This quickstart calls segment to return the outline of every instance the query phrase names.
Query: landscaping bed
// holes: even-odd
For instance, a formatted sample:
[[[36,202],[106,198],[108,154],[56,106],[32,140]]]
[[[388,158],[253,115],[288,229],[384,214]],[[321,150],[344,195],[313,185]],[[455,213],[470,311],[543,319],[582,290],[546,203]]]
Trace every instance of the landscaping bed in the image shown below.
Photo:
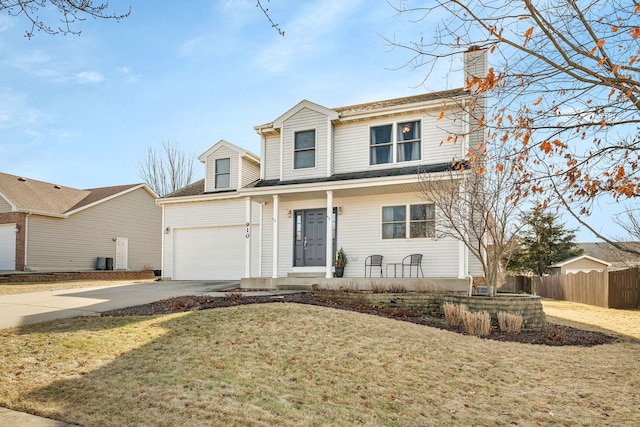
[[[159,301],[151,303],[102,313],[102,316],[130,316],[159,315],[177,312],[211,309],[247,304],[270,303],[281,303],[285,302],[316,305],[386,317],[465,334],[463,327],[454,327],[445,323],[443,312],[428,310],[415,310],[403,308],[376,308],[363,299],[355,299],[350,302],[336,298],[330,293],[300,293],[277,296],[247,296],[240,292],[231,292],[225,297],[195,296],[183,296]],[[553,346],[591,346],[616,342],[617,338],[597,332],[582,330],[566,326],[550,324],[545,330],[537,331],[525,331],[518,333],[509,333],[501,331],[496,324],[492,326],[490,334],[481,338],[494,340]]]

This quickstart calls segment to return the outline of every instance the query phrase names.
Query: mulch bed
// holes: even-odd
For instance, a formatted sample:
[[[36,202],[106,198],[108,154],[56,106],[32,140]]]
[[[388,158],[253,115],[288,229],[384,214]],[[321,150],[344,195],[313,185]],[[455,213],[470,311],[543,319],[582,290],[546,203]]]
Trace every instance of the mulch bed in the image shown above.
[[[355,305],[335,301],[328,295],[323,295],[308,293],[300,293],[277,296],[246,296],[239,292],[231,292],[225,297],[193,296],[183,296],[159,301],[151,303],[102,313],[102,316],[127,316],[160,315],[178,312],[201,310],[241,305],[261,303],[281,303],[285,302],[294,303],[316,305],[386,317],[451,331],[462,334],[466,334],[462,328],[449,325],[444,321],[444,314],[439,312],[424,312],[412,310],[392,308],[382,309],[363,304]],[[502,332],[495,324],[492,328],[490,334],[482,338],[494,340],[553,346],[591,346],[618,342],[617,338],[605,334],[563,326],[550,324],[546,331],[528,331],[517,333]]]

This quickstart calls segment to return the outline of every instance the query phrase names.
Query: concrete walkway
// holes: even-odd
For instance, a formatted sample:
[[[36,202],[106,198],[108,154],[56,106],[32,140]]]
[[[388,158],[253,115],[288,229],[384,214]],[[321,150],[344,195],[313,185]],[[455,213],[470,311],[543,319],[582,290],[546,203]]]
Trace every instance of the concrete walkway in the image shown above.
[[[179,296],[190,295],[207,295],[215,297],[227,296],[228,290],[239,287],[239,282],[175,281],[158,282],[72,289],[0,296],[0,329],[15,327],[56,319],[92,315],[106,311],[134,306]],[[0,427],[78,427],[68,423],[14,411],[0,407]],[[244,295],[280,295],[299,292],[282,290],[283,291],[261,291],[243,292]]]

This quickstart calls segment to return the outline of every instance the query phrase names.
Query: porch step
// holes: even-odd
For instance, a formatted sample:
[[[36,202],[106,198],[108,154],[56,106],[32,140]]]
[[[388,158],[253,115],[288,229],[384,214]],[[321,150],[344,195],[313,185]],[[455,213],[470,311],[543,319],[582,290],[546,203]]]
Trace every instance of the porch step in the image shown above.
[[[288,279],[289,278],[322,278],[326,277],[324,272],[291,272],[287,274]]]

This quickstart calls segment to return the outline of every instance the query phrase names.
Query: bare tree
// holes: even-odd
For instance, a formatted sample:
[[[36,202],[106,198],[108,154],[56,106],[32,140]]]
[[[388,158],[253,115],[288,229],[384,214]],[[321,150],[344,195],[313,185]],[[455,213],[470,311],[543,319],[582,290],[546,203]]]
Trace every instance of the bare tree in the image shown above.
[[[512,189],[522,195],[543,194],[548,201],[559,198],[572,215],[584,225],[589,225],[588,215],[594,201],[603,195],[621,200],[640,196],[640,63],[640,7],[636,1],[593,1],[558,0],[535,2],[528,0],[435,0],[424,7],[405,7],[405,2],[395,3],[398,14],[409,15],[414,23],[429,22],[429,32],[413,42],[390,40],[390,44],[408,49],[413,53],[409,66],[426,68],[427,76],[442,61],[475,45],[489,50],[491,66],[486,75],[467,80],[467,84],[477,86],[490,100],[490,110],[477,122],[487,130],[489,144],[510,147],[504,158],[510,167],[522,171],[518,185]],[[591,227],[587,227],[597,236],[610,241]]]
[[[42,31],[50,35],[61,34],[69,34],[78,35],[82,32],[72,28],[77,21],[84,21],[88,17],[107,19],[113,19],[118,21],[130,15],[131,8],[126,13],[116,14],[108,12],[109,2],[97,3],[91,0],[73,1],[75,0],[0,0],[0,12],[5,11],[11,16],[22,16],[27,19],[31,28],[25,32],[26,37],[30,38],[34,35],[35,31]],[[59,24],[54,25],[46,22],[40,15],[48,4],[57,9],[60,15]]]
[[[149,146],[148,145],[145,160],[139,163],[139,175],[150,188],[160,196],[164,196],[188,185],[192,182],[194,173],[194,156],[185,154],[177,145],[167,142],[163,142],[161,151]]]
[[[629,208],[623,212],[618,214],[614,217],[614,221],[634,239],[640,241],[640,207],[635,207],[633,208]],[[624,243],[621,244],[625,247]]]
[[[420,179],[422,195],[425,199],[436,205],[436,236],[451,237],[461,241],[481,265],[486,283],[495,290],[503,283],[503,266],[510,257],[517,242],[517,234],[521,226],[518,219],[521,212],[520,207],[524,200],[510,190],[517,184],[517,172],[504,169],[486,170],[479,161],[465,164],[458,163],[444,176],[429,174],[421,174]]]

